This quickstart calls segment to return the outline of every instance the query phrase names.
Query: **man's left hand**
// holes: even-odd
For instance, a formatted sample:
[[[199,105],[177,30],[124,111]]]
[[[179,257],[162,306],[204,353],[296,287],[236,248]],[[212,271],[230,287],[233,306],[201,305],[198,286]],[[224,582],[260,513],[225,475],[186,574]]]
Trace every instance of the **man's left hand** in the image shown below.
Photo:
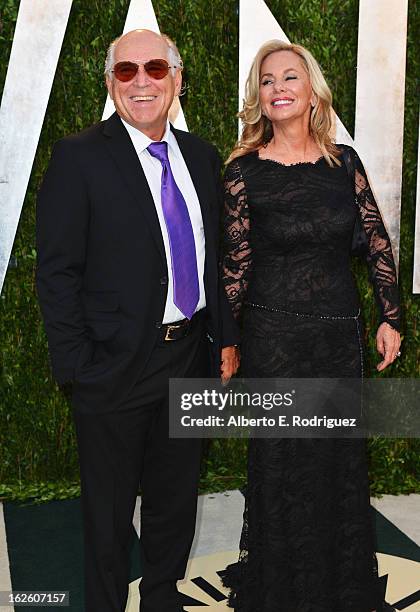
[[[223,385],[227,385],[232,376],[236,373],[239,367],[240,361],[240,352],[238,347],[234,346],[223,347],[221,353],[221,365],[220,369],[221,373],[221,380]]]

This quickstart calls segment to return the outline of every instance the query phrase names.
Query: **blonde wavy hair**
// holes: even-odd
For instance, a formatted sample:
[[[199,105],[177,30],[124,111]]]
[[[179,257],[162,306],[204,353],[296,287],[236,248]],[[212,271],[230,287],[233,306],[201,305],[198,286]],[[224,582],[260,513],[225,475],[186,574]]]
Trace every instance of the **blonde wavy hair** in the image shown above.
[[[237,115],[242,121],[243,125],[242,133],[226,163],[236,158],[258,149],[263,145],[269,142],[273,135],[272,122],[262,114],[259,97],[261,66],[265,58],[273,52],[282,51],[291,51],[299,56],[305,69],[308,73],[313,92],[316,94],[316,104],[311,110],[309,130],[327,162],[331,167],[342,164],[337,157],[339,150],[330,137],[330,132],[332,125],[332,95],[319,66],[312,54],[303,46],[295,44],[289,44],[279,40],[270,40],[260,48],[252,64],[245,86],[245,96],[243,108]]]

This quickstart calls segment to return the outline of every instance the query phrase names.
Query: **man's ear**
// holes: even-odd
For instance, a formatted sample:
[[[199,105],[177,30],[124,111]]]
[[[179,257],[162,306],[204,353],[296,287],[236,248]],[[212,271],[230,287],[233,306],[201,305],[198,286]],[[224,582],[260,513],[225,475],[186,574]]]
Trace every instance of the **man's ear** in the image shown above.
[[[105,80],[107,89],[110,97],[113,99],[112,90],[112,80],[107,74]]]
[[[181,90],[182,84],[182,71],[178,69],[176,70],[175,79],[175,88],[174,97],[179,96]]]

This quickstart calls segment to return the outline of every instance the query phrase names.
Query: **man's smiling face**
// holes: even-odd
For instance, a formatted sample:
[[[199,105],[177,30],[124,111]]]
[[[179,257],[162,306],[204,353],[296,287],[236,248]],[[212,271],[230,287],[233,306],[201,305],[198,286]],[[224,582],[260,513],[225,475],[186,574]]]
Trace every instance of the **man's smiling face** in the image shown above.
[[[168,113],[174,98],[180,91],[182,80],[181,71],[177,69],[174,77],[171,69],[163,79],[155,79],[149,76],[144,69],[143,63],[153,59],[163,59],[172,64],[168,56],[169,48],[164,39],[152,32],[144,30],[140,30],[129,33],[121,38],[116,45],[114,56],[114,64],[123,61],[129,61],[141,64],[135,77],[128,82],[121,82],[113,75],[107,76],[106,81],[108,91],[114,103],[117,112],[122,119],[154,140],[160,140],[165,130]]]

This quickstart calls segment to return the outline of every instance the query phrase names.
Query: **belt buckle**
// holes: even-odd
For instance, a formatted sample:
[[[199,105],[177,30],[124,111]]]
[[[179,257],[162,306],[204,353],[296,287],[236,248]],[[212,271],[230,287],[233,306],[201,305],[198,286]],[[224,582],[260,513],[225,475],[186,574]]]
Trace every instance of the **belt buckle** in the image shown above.
[[[170,333],[173,329],[177,329],[181,326],[173,324],[168,324],[164,340],[167,341],[173,341],[174,339],[170,337]]]

